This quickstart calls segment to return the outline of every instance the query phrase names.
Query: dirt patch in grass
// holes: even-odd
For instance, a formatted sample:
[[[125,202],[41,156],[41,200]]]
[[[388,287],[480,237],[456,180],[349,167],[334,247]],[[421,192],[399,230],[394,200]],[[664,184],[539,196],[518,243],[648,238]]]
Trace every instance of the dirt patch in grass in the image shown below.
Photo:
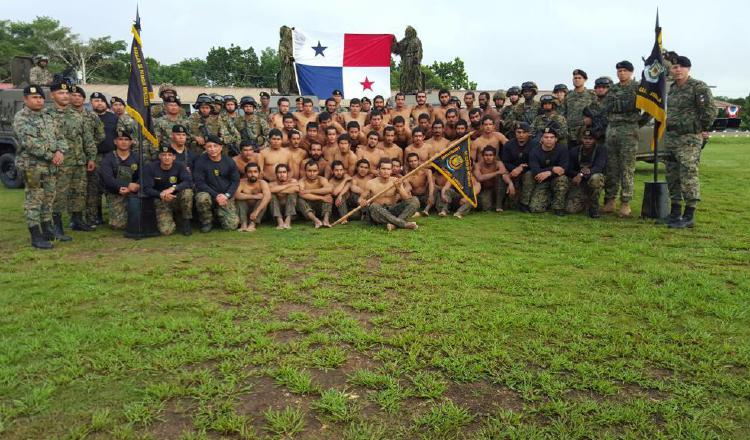
[[[381,261],[380,257],[376,256],[371,256],[365,260],[365,269],[372,274],[376,274],[380,271]]]
[[[160,415],[160,419],[153,424],[149,431],[156,439],[178,439],[185,431],[191,431],[193,427],[192,419],[190,413],[194,407],[193,403],[186,399],[178,399],[167,402],[164,409]]]
[[[495,385],[483,381],[469,383],[451,384],[443,395],[458,405],[466,408],[476,415],[482,416],[491,414],[498,408],[519,412],[523,410],[523,401],[517,393],[503,386]]]
[[[347,376],[359,369],[375,370],[381,365],[375,360],[358,352],[349,351],[347,354],[347,360],[342,366],[336,369],[323,370],[319,369],[311,369],[310,372],[315,382],[324,389],[333,388],[341,390],[345,389],[356,392],[361,397],[363,397],[364,390],[354,387],[347,383]]]
[[[292,329],[287,330],[282,330],[274,331],[268,334],[276,341],[282,343],[287,343],[293,341],[304,335]]]

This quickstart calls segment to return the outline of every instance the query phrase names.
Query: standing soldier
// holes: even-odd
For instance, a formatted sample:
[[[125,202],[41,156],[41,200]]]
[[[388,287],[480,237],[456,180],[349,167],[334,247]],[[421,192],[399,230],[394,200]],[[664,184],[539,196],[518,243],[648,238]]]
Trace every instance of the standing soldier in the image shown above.
[[[19,149],[15,165],[24,177],[25,191],[24,213],[31,236],[31,243],[33,247],[41,249],[50,249],[54,246],[49,242],[54,239],[69,241],[70,237],[55,233],[52,210],[55,195],[58,166],[62,164],[67,147],[66,143],[56,135],[56,128],[50,114],[43,112],[45,96],[40,85],[30,85],[23,90],[25,106],[14,117],[13,128],[19,142]]]
[[[174,96],[166,96],[163,100],[163,116],[157,119],[153,123],[153,133],[160,145],[169,143],[171,139],[172,129],[175,125],[187,125],[187,118],[182,116],[181,115],[181,103],[179,98]]]
[[[29,70],[29,83],[38,86],[49,86],[53,80],[53,76],[47,67],[50,58],[46,55],[38,55],[34,57],[36,65]]]
[[[567,146],[568,134],[568,129],[566,119],[556,110],[557,104],[556,98],[552,95],[546,94],[540,97],[541,111],[534,119],[532,126],[534,130],[534,136],[537,138],[541,137],[542,133],[546,127],[554,125],[559,134],[558,139],[559,144]]]
[[[256,115],[261,118],[266,120],[266,122],[270,122],[271,109],[270,108],[270,94],[264,91],[259,93],[260,100],[260,104],[261,102],[260,108],[256,109]]]
[[[119,121],[117,117],[114,113],[108,111],[108,106],[105,96],[99,92],[95,92],[90,95],[90,103],[95,114],[99,119],[103,128],[105,137],[97,145],[97,168],[100,165],[103,155],[115,150],[114,140]],[[89,224],[98,225],[103,224],[102,207],[101,197],[104,192],[98,175],[94,172],[88,174],[87,193],[87,204],[86,219]],[[132,134],[131,130],[127,132]]]
[[[256,113],[258,104],[251,96],[245,96],[240,99],[240,105],[244,114],[242,118],[237,121],[236,127],[240,134],[242,141],[250,141],[255,142],[257,148],[261,148],[265,146],[269,131],[268,121],[265,117],[260,116]]]
[[[566,102],[566,97],[569,91],[568,87],[564,84],[556,84],[553,89],[553,94],[557,102],[557,107],[561,113],[564,113]]]
[[[587,73],[580,69],[573,70],[573,83],[574,89],[567,94],[565,100],[565,105],[562,109],[561,113],[566,119],[568,126],[568,131],[569,147],[573,147],[579,143],[578,139],[581,128],[584,124],[583,117],[583,109],[596,100],[594,92],[585,88],[585,84],[588,78]]]
[[[62,216],[63,211],[68,211],[71,217],[71,226],[73,230],[88,232],[93,231],[92,227],[85,222],[83,215],[85,204],[87,179],[86,174],[96,169],[96,144],[90,130],[86,126],[83,115],[73,109],[70,105],[71,99],[67,82],[61,81],[53,84],[50,88],[54,105],[43,110],[51,116],[55,124],[58,135],[67,143],[67,150],[63,161],[60,166],[53,209],[55,220],[56,235],[63,236],[62,222],[57,220]]]
[[[619,83],[612,86],[604,99],[603,105],[608,121],[608,125],[606,133],[607,155],[607,166],[605,186],[605,200],[604,213],[611,213],[615,211],[616,198],[619,191],[621,205],[619,213],[619,217],[629,217],[631,213],[630,201],[633,195],[634,183],[635,159],[638,143],[638,128],[648,122],[648,113],[642,118],[640,110],[635,106],[636,95],[639,85],[633,79],[634,66],[630,61],[620,61],[616,66]]]
[[[522,83],[521,92],[524,98],[524,102],[519,102],[514,106],[511,119],[514,121],[514,128],[516,123],[525,122],[532,126],[534,121],[540,109],[539,103],[535,102],[534,99],[538,90],[537,84],[532,81]]]
[[[678,56],[671,67],[671,71],[674,81],[668,92],[667,101],[668,110],[665,143],[669,156],[667,163],[667,181],[671,202],[671,212],[667,220],[669,228],[692,228],[694,224],[694,215],[697,204],[700,199],[699,166],[702,142],[709,138],[709,130],[715,118],[716,114],[711,91],[704,82],[690,77],[691,62],[686,56]],[[680,218],[682,200],[685,204],[684,212]]]
[[[159,87],[158,92],[158,96],[163,100],[168,96],[178,97],[177,92],[174,86],[168,83],[164,83]],[[164,106],[157,104],[151,107],[151,111],[152,119],[156,119],[164,116]],[[180,108],[180,116],[185,117],[186,115],[184,109]]]

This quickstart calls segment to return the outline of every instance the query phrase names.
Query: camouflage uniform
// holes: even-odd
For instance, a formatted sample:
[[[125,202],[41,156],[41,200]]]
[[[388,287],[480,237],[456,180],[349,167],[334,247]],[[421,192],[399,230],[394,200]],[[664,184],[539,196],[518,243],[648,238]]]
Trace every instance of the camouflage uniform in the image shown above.
[[[227,155],[229,144],[238,145],[241,139],[240,134],[237,130],[226,118],[221,115],[214,115],[212,114],[204,118],[197,111],[189,117],[188,124],[188,131],[190,135],[190,141],[189,145],[192,152],[197,156],[203,152],[203,147],[196,143],[195,137],[201,136],[205,139],[210,135],[218,136],[224,143],[222,154]]]
[[[87,178],[86,161],[95,161],[97,150],[92,130],[86,128],[83,115],[69,106],[65,108],[49,107],[43,111],[52,117],[59,135],[67,144],[67,152],[59,170],[53,212],[57,214],[67,210],[70,213],[82,213],[85,209]]]
[[[126,112],[118,118],[117,130],[125,130],[131,134],[133,141],[131,149],[136,156],[140,154],[140,147],[138,143],[138,136],[140,124],[128,114]],[[149,161],[155,159],[157,155],[154,147],[148,139],[144,135],[142,138],[142,142],[144,146],[144,160]]]
[[[563,175],[561,176],[553,176],[540,183],[532,178],[533,186],[529,204],[530,211],[535,213],[544,212],[550,207],[554,210],[561,210],[565,209],[566,197],[569,187],[569,180],[567,176]]]
[[[215,203],[210,194],[206,192],[198,192],[195,197],[195,204],[201,224],[211,224],[215,215],[219,222],[222,229],[229,230],[236,230],[239,224],[239,217],[236,208],[234,198],[227,199],[227,206],[222,207]]]
[[[498,112],[500,120],[502,121],[502,131],[509,140],[515,138],[514,124],[512,118],[513,106],[508,105],[504,107]]]
[[[36,65],[30,69],[29,74],[29,80],[30,84],[34,84],[38,85],[47,86],[51,84],[53,80],[53,76],[49,70]]]
[[[566,119],[568,127],[568,140],[569,144],[575,144],[578,140],[579,131],[583,126],[583,109],[596,101],[596,96],[592,90],[585,89],[581,92],[574,90],[570,91],[566,97],[564,110],[562,114]]]
[[[412,196],[393,205],[386,205],[375,203],[369,204],[368,211],[371,222],[375,224],[392,224],[400,228],[404,228],[409,218],[415,214],[419,210],[420,204],[418,199]]]
[[[188,118],[179,116],[175,119],[171,119],[166,115],[153,121],[153,133],[160,145],[165,144],[170,144],[171,141],[172,129],[174,125],[182,125],[188,128]],[[188,135],[187,146],[191,142],[189,134]]]
[[[124,196],[110,192],[107,192],[105,196],[107,201],[109,214],[109,224],[114,229],[124,229],[127,225],[128,218],[127,215],[127,199],[132,196]],[[114,151],[106,154],[114,155],[119,164],[116,171],[115,179],[120,182],[125,183],[134,181],[134,176],[138,178],[138,164],[132,152],[126,162],[120,161]],[[108,171],[103,169],[100,171]]]
[[[702,140],[700,133],[709,130],[716,115],[713,99],[710,89],[704,82],[689,77],[686,83],[680,87],[674,82],[668,91],[667,102],[668,107],[665,143],[666,150],[670,155],[666,164],[667,182],[672,203],[681,203],[684,199],[686,207],[695,208],[700,199],[699,168]]]
[[[635,157],[638,144],[638,123],[641,118],[640,110],[635,107],[636,94],[639,86],[637,82],[632,81],[626,85],[619,83],[612,86],[603,101],[604,110],[608,120],[608,126],[606,131],[607,159],[608,157],[605,187],[605,200],[613,200],[620,191],[620,201],[628,204],[633,195],[634,187]]]
[[[532,125],[532,129],[535,137],[541,137],[542,130],[553,122],[557,124],[559,136],[558,139],[558,143],[562,145],[567,145],[568,137],[567,138],[568,128],[566,119],[559,113],[555,110],[548,113],[543,111],[534,118]]]
[[[297,212],[306,217],[308,213],[313,212],[320,218],[327,216],[330,217],[332,210],[332,204],[318,200],[313,201],[307,200],[301,197],[297,197]]]
[[[151,106],[151,112],[152,120],[156,120],[156,119],[164,117],[165,115],[163,104],[155,104]],[[188,117],[184,109],[180,106],[179,117],[184,118]]]
[[[522,122],[527,122],[529,125],[533,125],[534,120],[540,111],[540,103],[532,99],[531,102],[522,101],[513,106],[510,119],[513,121],[513,127],[508,127],[508,129],[515,129],[515,123]]]
[[[95,170],[87,173],[86,204],[86,218],[89,224],[94,224],[101,211],[101,198],[103,190],[96,170],[100,167],[103,154],[97,152],[95,160],[96,166]],[[83,116],[86,129],[91,133],[95,143],[98,145],[105,140],[105,128],[103,122],[95,112],[83,108],[79,111]]]
[[[162,235],[171,235],[176,229],[175,216],[179,214],[183,221],[191,221],[192,217],[193,203],[194,194],[192,189],[183,189],[176,194],[176,198],[168,203],[159,198],[155,199],[154,204],[156,213],[157,227]]]
[[[235,127],[241,135],[241,141],[256,141],[258,148],[263,147],[266,143],[270,129],[266,119],[253,114],[254,115],[246,115],[242,118],[237,119]]]
[[[42,222],[52,222],[52,211],[56,190],[58,167],[52,165],[52,159],[56,151],[67,154],[67,145],[56,133],[57,128],[48,112],[42,111],[33,111],[25,107],[14,116],[13,126],[14,132],[18,139],[19,147],[16,158],[16,166],[24,178],[25,187],[24,216],[29,227],[40,226]]]

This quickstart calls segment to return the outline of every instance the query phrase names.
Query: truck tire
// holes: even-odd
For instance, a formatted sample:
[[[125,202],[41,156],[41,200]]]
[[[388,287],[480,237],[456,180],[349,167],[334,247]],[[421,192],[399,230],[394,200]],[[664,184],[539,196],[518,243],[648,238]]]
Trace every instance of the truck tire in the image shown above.
[[[5,186],[6,187],[11,189],[20,188],[23,186],[23,178],[17,171],[15,164],[15,157],[13,153],[6,153],[1,155],[0,156],[0,179]]]

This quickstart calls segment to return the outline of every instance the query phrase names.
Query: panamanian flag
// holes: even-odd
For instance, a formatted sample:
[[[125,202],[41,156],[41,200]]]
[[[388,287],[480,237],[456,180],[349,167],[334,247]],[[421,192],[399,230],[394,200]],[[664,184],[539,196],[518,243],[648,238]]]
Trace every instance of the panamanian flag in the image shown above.
[[[293,31],[293,53],[299,90],[302,95],[314,95],[324,99],[330,97],[334,90],[341,90],[344,98],[348,99],[366,97],[372,98],[378,94],[388,98],[391,94],[390,83],[390,66],[392,41],[395,37],[391,34],[360,34],[317,32],[295,29]]]

